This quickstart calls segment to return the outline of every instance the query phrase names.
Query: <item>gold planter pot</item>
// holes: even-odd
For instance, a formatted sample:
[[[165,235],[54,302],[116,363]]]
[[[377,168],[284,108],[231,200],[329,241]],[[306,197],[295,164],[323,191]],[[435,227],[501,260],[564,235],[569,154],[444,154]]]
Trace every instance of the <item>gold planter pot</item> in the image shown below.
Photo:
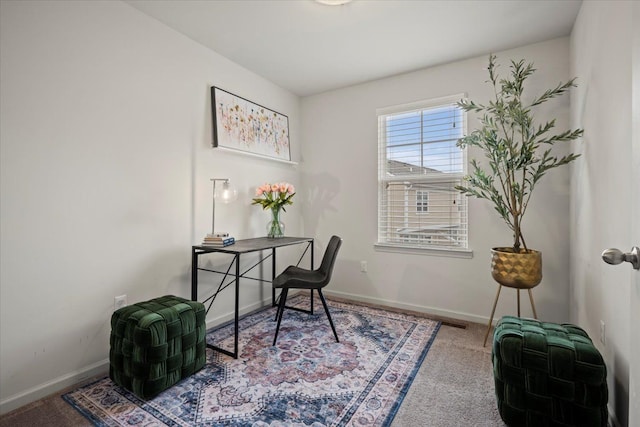
[[[504,286],[520,289],[530,289],[536,286],[541,282],[542,276],[542,259],[540,251],[532,250],[522,251],[516,254],[511,247],[496,247],[491,250],[492,254],[491,267],[492,277],[499,283]]]
[[[485,336],[483,346],[485,345],[490,331],[497,304],[502,286],[510,287],[517,289],[517,314],[520,318],[520,289],[527,289],[532,307],[534,318],[537,319],[537,315],[531,289],[539,284],[542,278],[542,259],[540,251],[532,250],[528,250],[517,253],[510,247],[496,247],[491,250],[492,254],[491,267],[492,277],[499,283],[496,296]]]

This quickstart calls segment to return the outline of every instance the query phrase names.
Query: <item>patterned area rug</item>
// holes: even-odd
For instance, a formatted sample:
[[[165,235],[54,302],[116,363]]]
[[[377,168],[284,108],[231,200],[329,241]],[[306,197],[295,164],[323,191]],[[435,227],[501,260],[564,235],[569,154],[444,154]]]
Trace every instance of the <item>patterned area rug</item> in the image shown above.
[[[240,320],[240,354],[238,360],[207,349],[207,363],[202,370],[148,401],[144,401],[105,378],[67,394],[62,397],[97,426],[335,426],[389,426],[440,327],[439,322],[420,317],[357,304],[329,300],[329,307],[341,342],[336,343],[322,306],[316,296],[314,316],[292,310],[285,310],[277,345],[273,346],[275,308],[268,308],[248,315]],[[233,323],[209,330],[206,340],[225,348],[233,347]],[[309,298],[305,295],[297,295],[287,301],[287,305],[308,308]]]

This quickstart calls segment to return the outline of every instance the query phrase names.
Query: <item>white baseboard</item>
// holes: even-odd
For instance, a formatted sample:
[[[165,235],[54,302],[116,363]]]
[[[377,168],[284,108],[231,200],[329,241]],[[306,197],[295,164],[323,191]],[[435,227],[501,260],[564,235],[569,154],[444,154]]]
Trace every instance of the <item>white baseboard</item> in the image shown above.
[[[271,306],[271,296],[262,300],[240,308],[239,311],[239,316],[242,316],[246,314],[261,308]],[[211,329],[211,328],[232,320],[234,319],[234,312],[233,311],[220,315],[212,319],[206,319],[206,326],[207,330]]]
[[[396,301],[373,297],[336,291],[327,290],[323,290],[324,294],[363,302],[380,305],[383,305],[395,308],[419,312],[436,316],[482,324],[486,324],[489,318],[484,316],[480,316],[467,313],[449,310],[445,310],[433,307],[404,303]]]
[[[109,367],[109,361],[108,358],[69,373],[26,390],[10,397],[0,402],[0,414],[4,414],[23,406],[48,396],[93,377],[107,374]]]
[[[109,360],[107,358],[26,390],[10,397],[0,402],[0,414],[4,414],[77,384],[83,382],[89,378],[108,374]],[[358,301],[420,312],[448,318],[480,323],[485,323],[489,318],[454,311],[438,309],[433,307],[402,303],[400,302],[354,294],[326,290],[325,294]],[[235,319],[232,311],[206,320],[207,329]],[[240,308],[240,316],[271,304],[271,296],[260,301]]]
[[[613,411],[613,407],[612,409],[610,401],[607,406],[608,412],[608,425],[611,427],[621,427],[621,425],[618,420]]]
[[[26,390],[10,397],[0,402],[0,414],[4,414],[31,403],[84,381],[89,378],[101,375],[107,375],[109,368],[109,359],[107,358],[80,369],[61,376]],[[234,319],[234,311],[218,316],[212,319],[207,319],[206,324],[207,329]],[[271,296],[263,300],[244,307],[240,309],[240,315],[242,315],[271,304]]]
[[[33,402],[48,396],[91,378],[108,374],[109,362],[107,358],[83,368],[69,373],[19,393],[0,402],[0,414],[5,414]],[[323,292],[328,296],[334,296],[374,304],[409,310],[437,316],[483,324],[488,321],[488,317],[474,315],[462,312],[440,309],[432,307],[405,303],[379,298],[370,297],[362,295],[326,290]],[[234,313],[230,312],[205,321],[208,329],[234,319]],[[271,305],[271,298],[269,297],[240,309],[240,316],[263,307]],[[620,426],[609,406],[609,424],[614,427]]]
[[[487,324],[489,317],[474,315],[462,312],[448,310],[444,310],[432,307],[403,303],[396,301],[389,300],[342,292],[336,291],[324,290],[323,293],[328,296],[332,295],[337,297],[374,304],[424,313],[447,318],[466,321],[483,324]],[[613,427],[621,427],[621,426],[614,413],[610,403],[608,405],[608,426]],[[494,323],[499,319],[494,319]]]

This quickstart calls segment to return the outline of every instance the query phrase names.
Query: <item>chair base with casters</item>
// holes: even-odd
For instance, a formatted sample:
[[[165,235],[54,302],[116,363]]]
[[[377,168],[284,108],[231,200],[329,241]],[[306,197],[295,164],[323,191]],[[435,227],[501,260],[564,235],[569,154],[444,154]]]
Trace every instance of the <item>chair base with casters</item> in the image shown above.
[[[325,251],[321,265],[317,270],[311,270],[302,268],[295,266],[289,266],[279,276],[274,279],[273,284],[274,289],[281,289],[280,299],[276,316],[277,325],[273,343],[275,347],[285,307],[289,289],[310,290],[313,298],[313,290],[317,291],[322,303],[337,343],[339,340],[335,326],[321,289],[329,283],[339,248],[340,248],[342,241],[337,235],[332,237]]]

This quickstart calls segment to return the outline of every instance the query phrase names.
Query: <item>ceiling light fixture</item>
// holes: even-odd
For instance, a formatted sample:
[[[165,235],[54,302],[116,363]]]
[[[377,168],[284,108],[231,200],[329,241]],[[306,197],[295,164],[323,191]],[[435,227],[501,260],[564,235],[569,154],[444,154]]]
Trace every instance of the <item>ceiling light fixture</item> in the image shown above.
[[[314,0],[317,2],[326,5],[335,6],[339,6],[343,5],[352,1],[353,0]]]

